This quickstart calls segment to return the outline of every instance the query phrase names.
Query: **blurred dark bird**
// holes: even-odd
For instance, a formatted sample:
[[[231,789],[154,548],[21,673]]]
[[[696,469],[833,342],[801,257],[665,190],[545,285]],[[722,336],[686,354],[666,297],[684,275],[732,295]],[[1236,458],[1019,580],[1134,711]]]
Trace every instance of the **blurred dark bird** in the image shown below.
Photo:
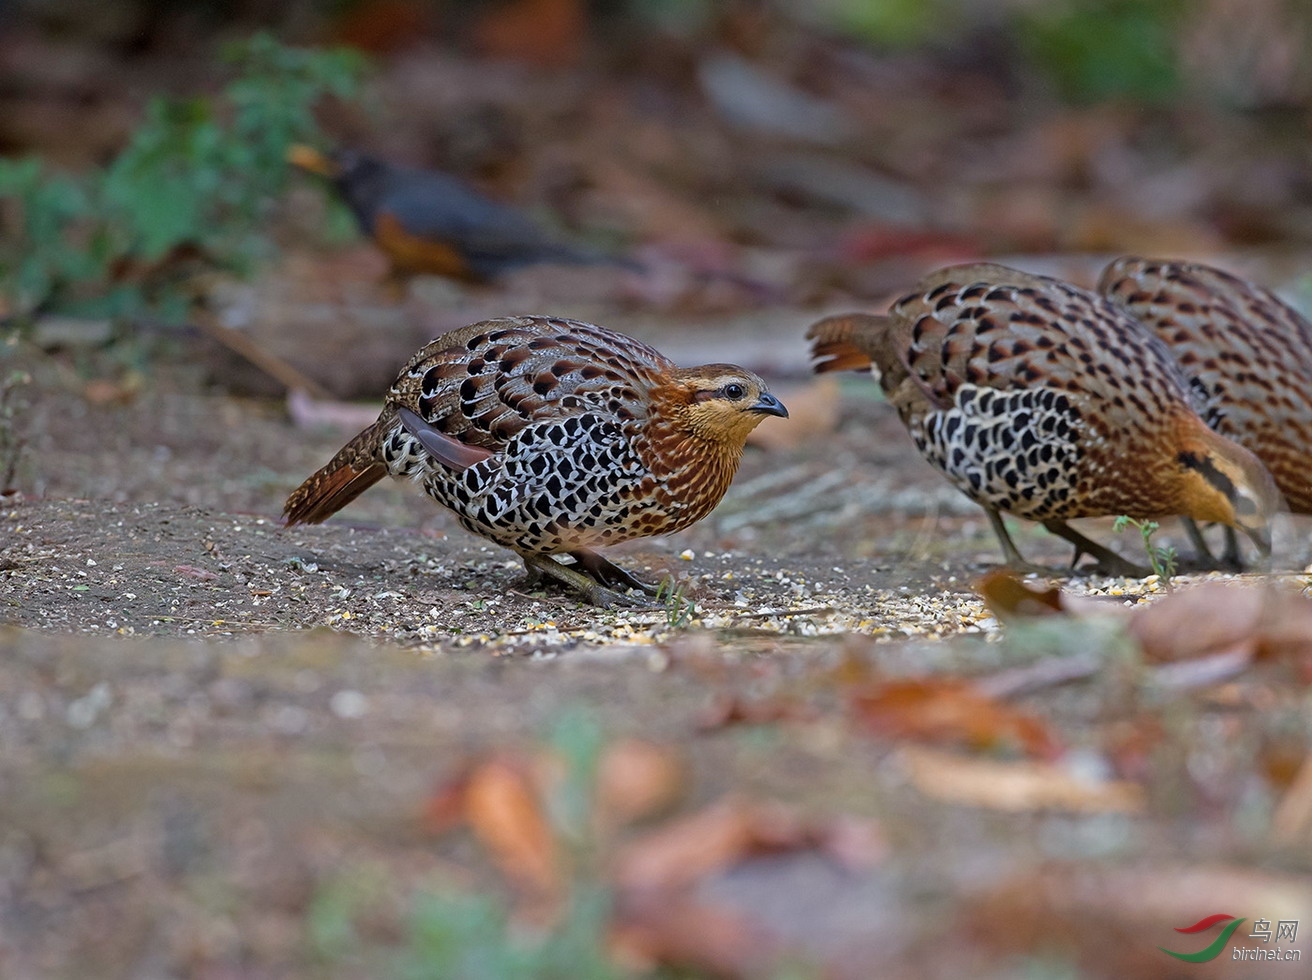
[[[1266,465],[1293,513],[1312,514],[1312,324],[1270,291],[1223,271],[1201,264],[1124,257],[1110,264],[1101,277],[1100,292],[1150,329],[1170,350],[1199,401],[1202,416],[1213,429],[1249,449]]]
[[[747,436],[765,416],[787,417],[786,409],[757,375],[728,363],[681,369],[651,347],[596,325],[544,316],[521,316],[484,321],[444,334],[413,355],[392,386],[379,417],[290,495],[284,509],[287,524],[322,522],[385,475],[416,479],[430,496],[455,512],[466,529],[519,553],[532,581],[544,575],[579,590],[595,605],[641,604],[622,590],[655,591],[592,550],[599,546],[681,530],[704,518],[719,503],[737,470]],[[573,565],[559,561],[558,555],[573,556]]]
[[[616,264],[638,268],[627,259],[602,256],[556,242],[518,210],[493,200],[453,175],[390,163],[347,148],[325,154],[302,144],[291,147],[287,159],[297,167],[329,179],[364,231],[388,257],[396,274],[435,274],[469,282],[485,283],[515,269],[537,263]]]
[[[872,368],[923,456],[985,510],[1010,564],[1028,569],[1002,523],[1002,511],[1036,521],[1076,545],[1076,557],[1090,553],[1108,573],[1141,574],[1146,572],[1077,532],[1065,522],[1082,517],[1125,515],[1141,520],[1180,515],[1237,526],[1268,552],[1267,520],[1279,507],[1279,495],[1270,475],[1251,452],[1211,430],[1194,409],[1187,383],[1164,345],[1133,318],[1102,297],[1062,282],[987,263],[947,268],[925,278],[885,316],[856,314],[826,318],[809,330],[817,371]]]

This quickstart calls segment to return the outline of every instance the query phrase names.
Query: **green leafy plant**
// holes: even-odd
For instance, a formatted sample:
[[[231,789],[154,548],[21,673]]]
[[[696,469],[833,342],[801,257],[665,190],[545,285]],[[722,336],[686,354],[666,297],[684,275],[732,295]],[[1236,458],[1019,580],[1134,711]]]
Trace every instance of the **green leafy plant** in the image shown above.
[[[10,319],[20,319],[40,311],[115,317],[150,316],[173,322],[184,318],[190,298],[186,281],[201,268],[244,273],[272,247],[263,227],[290,176],[285,151],[292,142],[322,139],[312,110],[324,96],[355,97],[363,65],[357,53],[341,50],[315,50],[286,47],[265,33],[225,48],[222,53],[235,75],[215,98],[154,98],[128,144],[106,168],[79,175],[51,173],[36,159],[0,160],[0,199],[5,233],[0,236],[0,298]]]
[[[1178,568],[1178,555],[1173,547],[1152,544],[1152,537],[1159,529],[1158,522],[1150,520],[1139,520],[1123,515],[1116,518],[1113,526],[1117,534],[1130,526],[1139,531],[1152,568],[1167,589],[1171,588],[1173,576]]]
[[[677,584],[672,576],[667,576],[661,580],[655,598],[665,609],[667,627],[671,629],[683,629],[690,625],[696,616],[696,603],[686,596],[686,584]]]
[[[1177,95],[1182,86],[1176,46],[1188,8],[1179,0],[1059,0],[1055,2],[1023,6],[1016,10],[1016,34],[1028,59],[1052,80],[1065,98],[1080,102],[1095,102],[1109,98],[1126,97],[1148,102],[1160,102]]]

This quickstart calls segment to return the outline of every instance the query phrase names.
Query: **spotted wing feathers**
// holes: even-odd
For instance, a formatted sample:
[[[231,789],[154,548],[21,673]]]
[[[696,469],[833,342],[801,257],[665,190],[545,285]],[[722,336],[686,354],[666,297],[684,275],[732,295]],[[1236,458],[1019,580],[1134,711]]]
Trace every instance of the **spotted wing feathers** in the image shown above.
[[[516,435],[534,423],[593,413],[623,422],[642,419],[649,408],[648,392],[665,378],[674,365],[646,344],[591,324],[551,317],[525,316],[484,321],[445,334],[415,354],[394,382],[379,420],[362,432],[289,497],[284,513],[289,524],[322,522],[384,476],[428,476],[436,460],[448,474],[470,468],[482,458],[504,452]],[[418,438],[409,434],[397,414],[403,409],[417,417]]]
[[[912,418],[907,427],[921,453],[967,495],[1001,509],[1039,521],[1063,515],[1080,486],[1081,416],[1067,393],[1044,387],[1003,391],[966,384],[959,387],[952,406]]]
[[[905,323],[905,362],[910,373],[940,402],[953,400],[962,385],[1008,390],[1042,386],[1069,393],[1074,402],[1096,402],[1099,416],[1110,426],[1132,425],[1155,416],[1169,417],[1185,399],[1186,383],[1165,346],[1122,310],[1097,295],[1064,282],[1016,272],[1013,283],[1005,282],[1003,267],[985,264],[941,271],[931,278],[931,288],[918,290],[894,304],[892,315]]]
[[[649,406],[647,394],[674,366],[653,348],[599,327],[575,321],[543,317],[516,317],[481,322],[447,334],[426,346],[411,359],[389,392],[388,403],[408,408],[438,431],[467,444],[499,452],[517,432],[534,421],[596,411],[624,419],[644,418]]]

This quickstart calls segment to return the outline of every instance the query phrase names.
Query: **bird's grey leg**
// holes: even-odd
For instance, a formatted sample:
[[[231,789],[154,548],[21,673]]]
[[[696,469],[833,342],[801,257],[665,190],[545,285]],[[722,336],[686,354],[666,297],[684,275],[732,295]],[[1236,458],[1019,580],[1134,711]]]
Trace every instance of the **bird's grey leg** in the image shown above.
[[[660,590],[659,586],[642,581],[596,552],[585,549],[580,549],[570,553],[577,563],[578,568],[602,585],[617,589],[635,589],[650,595],[656,595]]]
[[[637,597],[608,588],[578,570],[566,566],[550,556],[533,553],[520,553],[530,577],[534,575],[551,579],[580,593],[593,605],[610,609],[619,607],[640,608],[655,608],[656,604],[643,597]]]
[[[1202,531],[1191,517],[1180,516],[1180,521],[1190,541],[1195,553],[1196,559],[1200,564],[1208,564],[1213,563],[1215,559],[1203,535]],[[1238,542],[1234,542],[1236,549]]]
[[[1191,518],[1181,517],[1180,519],[1196,552],[1195,561],[1189,566],[1205,570],[1219,569],[1229,571],[1242,571],[1246,567],[1241,554],[1236,530],[1228,526],[1224,528],[1224,548],[1219,558],[1214,557],[1196,523]],[[1259,540],[1255,542],[1260,555],[1264,549],[1269,555],[1269,544]]]
[[[1044,575],[1060,574],[1057,570],[1029,562],[1021,556],[1005,526],[1000,512],[995,509],[985,507],[985,511],[1002,548],[1006,566],[1017,572]]]
[[[1106,547],[1081,534],[1064,521],[1058,520],[1049,520],[1042,523],[1046,529],[1071,543],[1077,550],[1072,562],[1071,572],[1075,571],[1074,565],[1085,553],[1096,559],[1096,563],[1093,569],[1103,574],[1139,578],[1143,578],[1152,574],[1150,569],[1133,563]]]

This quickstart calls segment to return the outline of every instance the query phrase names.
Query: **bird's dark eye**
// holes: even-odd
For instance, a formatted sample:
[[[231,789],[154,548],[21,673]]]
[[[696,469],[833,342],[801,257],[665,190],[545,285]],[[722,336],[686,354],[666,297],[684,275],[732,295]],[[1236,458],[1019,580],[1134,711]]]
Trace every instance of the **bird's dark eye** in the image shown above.
[[[738,383],[730,383],[723,388],[723,393],[728,399],[735,400],[743,398],[746,393],[745,387]]]

